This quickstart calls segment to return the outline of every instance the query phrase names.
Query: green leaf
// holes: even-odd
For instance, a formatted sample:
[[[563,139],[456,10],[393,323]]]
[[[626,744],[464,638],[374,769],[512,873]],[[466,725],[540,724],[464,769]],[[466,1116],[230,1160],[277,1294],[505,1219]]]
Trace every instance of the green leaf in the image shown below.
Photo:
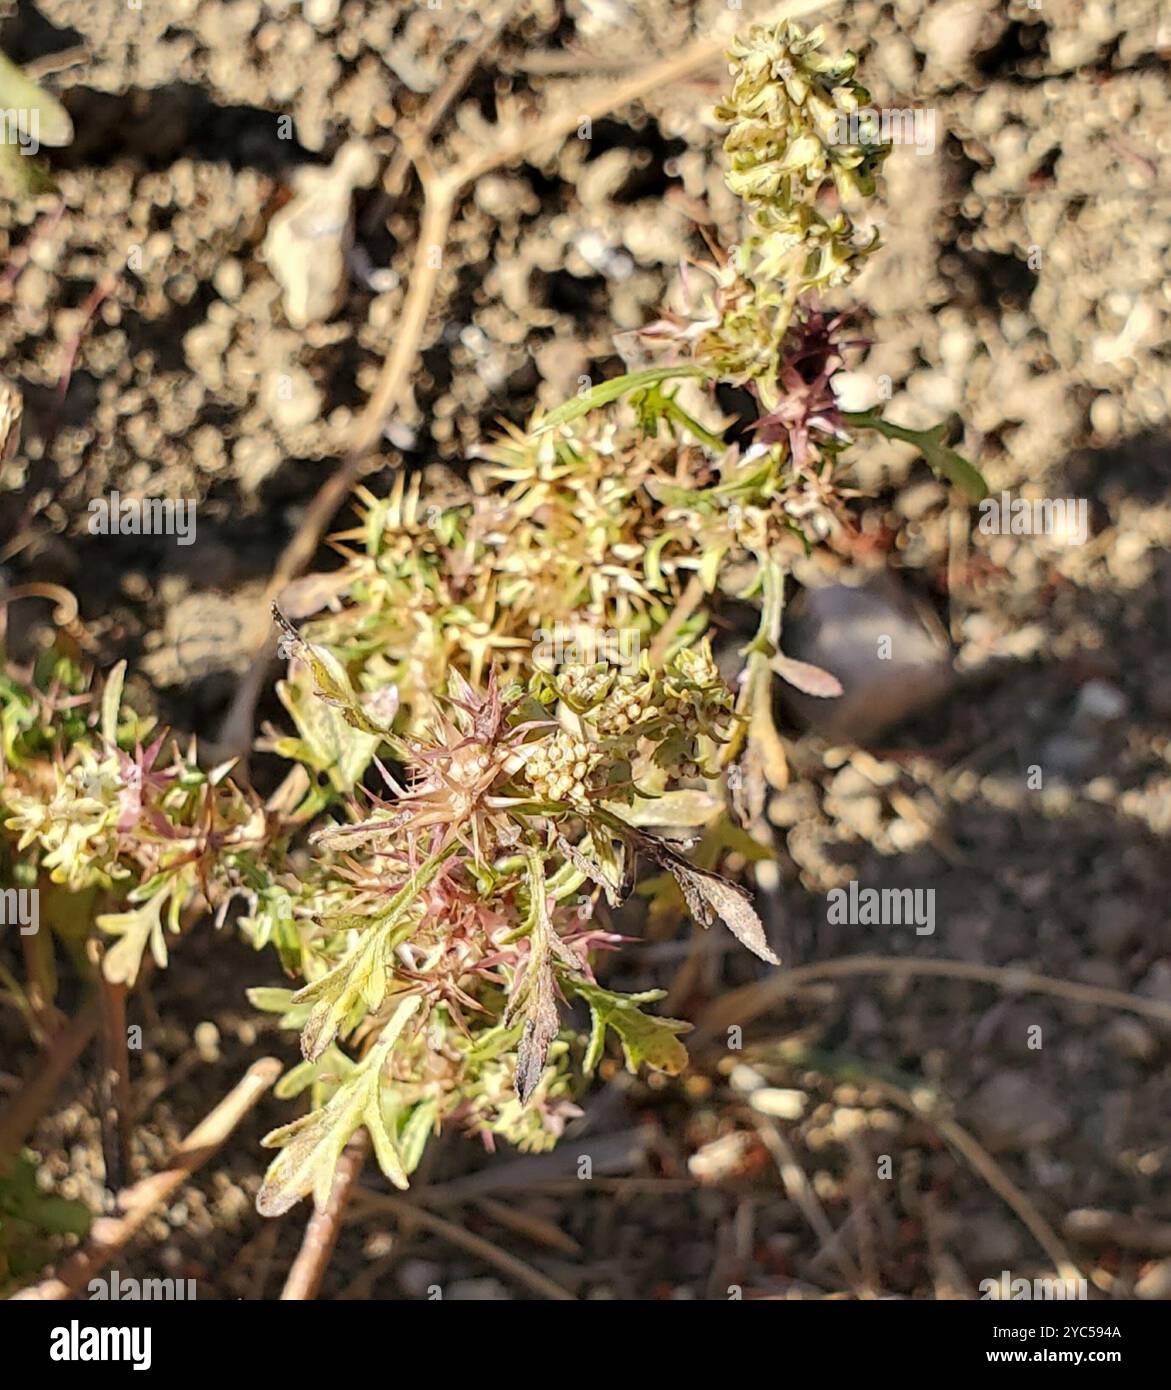
[[[386,959],[390,952],[418,928],[417,916],[406,911],[421,891],[429,884],[458,846],[455,841],[425,862],[393,898],[380,918],[370,919],[349,916],[331,920],[335,927],[352,924],[363,931],[357,942],[333,970],[295,993],[292,1003],[312,1006],[301,1039],[303,1056],[314,1061],[335,1038],[352,1012],[363,1003],[370,1010],[378,1007],[385,993],[387,978]]]
[[[705,377],[709,374],[705,368],[690,365],[679,364],[643,370],[610,379],[594,387],[589,391],[563,404],[535,423],[531,431],[533,435],[540,435],[580,418],[593,410],[614,402],[626,393],[658,384],[665,380],[687,377]]]
[[[119,937],[119,941],[106,953],[103,963],[103,972],[108,982],[134,986],[142,959],[148,945],[158,968],[165,968],[168,957],[164,928],[161,916],[163,906],[174,888],[174,880],[168,880],[161,889],[140,906],[121,913],[99,915],[96,920],[99,929]]]
[[[0,195],[12,198],[24,198],[55,190],[55,186],[46,162],[33,156],[38,146],[57,147],[69,144],[73,137],[73,125],[68,113],[56,99],[29,79],[4,55],[0,52],[0,109],[7,114],[0,131]]]
[[[311,1087],[315,1087],[315,1100],[319,1103],[333,1093],[339,1085],[352,1075],[356,1064],[336,1046],[331,1046],[314,1062],[301,1062],[290,1069],[278,1082],[273,1091],[274,1096],[282,1100],[292,1099]]]
[[[669,531],[656,537],[646,548],[644,556],[644,573],[649,587],[656,592],[665,592],[666,586],[660,563],[660,558],[663,548],[675,538]]]
[[[8,110],[13,109],[36,116],[36,130],[27,130],[40,144],[52,147],[63,147],[71,142],[74,134],[72,121],[67,111],[57,100],[25,75],[6,55],[0,52],[0,108]]]
[[[323,1107],[265,1136],[261,1144],[282,1149],[269,1168],[257,1199],[257,1209],[263,1216],[280,1216],[311,1192],[319,1208],[328,1200],[338,1162],[347,1143],[359,1128],[367,1127],[379,1165],[390,1181],[404,1190],[409,1184],[402,1163],[389,1134],[381,1106],[381,1071],[405,1024],[419,1009],[423,1001],[416,995],[403,999],[371,1050]]]
[[[976,502],[988,495],[987,483],[980,472],[962,456],[945,444],[946,425],[942,423],[924,432],[900,426],[886,420],[874,411],[845,413],[843,419],[853,427],[874,429],[886,437],[908,443],[917,448],[936,474],[945,478]]]
[[[438,1098],[428,1097],[413,1107],[399,1128],[397,1146],[402,1165],[408,1175],[415,1171],[422,1159],[427,1143],[435,1131],[439,1108]]]
[[[703,789],[670,789],[658,797],[636,801],[632,806],[622,808],[622,817],[628,823],[639,828],[667,827],[689,829],[705,826],[724,811],[724,802]]]
[[[702,556],[699,572],[704,592],[710,594],[714,592],[717,586],[721,562],[728,547],[718,543],[705,549]]]
[[[264,1012],[284,1014],[290,1011],[294,994],[293,990],[271,987],[255,987],[246,990],[246,996],[254,1008]]]
[[[591,1035],[583,1065],[587,1074],[593,1072],[602,1056],[606,1029],[612,1027],[621,1042],[627,1069],[633,1073],[644,1063],[652,1069],[675,1075],[684,1069],[689,1055],[677,1036],[690,1030],[692,1025],[680,1020],[659,1018],[642,1012],[639,1006],[665,997],[665,990],[653,990],[631,995],[618,994],[582,980],[567,981],[568,987],[589,1006],[592,1018]]]
[[[661,479],[648,479],[646,485],[647,489],[657,501],[666,506],[681,508],[691,512],[712,517],[719,509],[719,496],[716,488],[698,489],[668,483]]]
[[[116,745],[119,713],[127,662],[123,659],[114,666],[107,677],[103,691],[101,711],[101,730],[104,741],[111,749]]]
[[[338,965],[324,976],[297,992],[293,1002],[310,1008],[301,1037],[302,1053],[307,1060],[315,1061],[343,1029],[352,1011],[362,1004],[376,1009],[385,990],[387,953],[414,929],[415,923],[400,923],[396,934],[393,922],[382,922],[366,931]]]
[[[44,1192],[39,1188],[36,1178],[37,1169],[32,1152],[24,1149],[9,1170],[0,1176],[0,1226],[6,1216],[25,1222],[44,1235],[74,1235],[82,1238],[87,1234],[93,1218],[89,1208],[81,1201],[57,1197]]]
[[[279,755],[304,762],[315,771],[328,773],[336,789],[344,793],[351,792],[363,776],[382,740],[381,736],[355,728],[342,711],[313,692],[308,681],[293,680],[278,682],[277,694],[293,719],[302,738],[279,740],[273,748]]]

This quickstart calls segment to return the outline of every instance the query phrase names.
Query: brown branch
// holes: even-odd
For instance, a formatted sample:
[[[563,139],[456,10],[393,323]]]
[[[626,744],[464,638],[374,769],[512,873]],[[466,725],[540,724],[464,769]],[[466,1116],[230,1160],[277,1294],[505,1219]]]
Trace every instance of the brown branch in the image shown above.
[[[363,1204],[369,1209],[385,1211],[393,1215],[401,1222],[411,1222],[475,1256],[528,1288],[539,1296],[554,1301],[577,1301],[574,1295],[541,1272],[487,1240],[405,1198],[378,1193],[362,1189]]]
[[[97,1218],[83,1247],[70,1257],[55,1275],[12,1296],[18,1300],[63,1300],[73,1297],[121,1251],[154,1211],[215,1154],[242,1120],[280,1075],[283,1066],[276,1058],[266,1057],[255,1062],[228,1095],[196,1126],[178,1148],[169,1166],[163,1171],[145,1178],[119,1194],[120,1216]]]
[[[17,1153],[49,1105],[65,1077],[98,1031],[102,1021],[101,1000],[96,991],[82,1006],[72,1022],[55,1035],[43,1058],[40,1068],[0,1113],[0,1166]],[[184,936],[205,912],[207,906],[198,901],[185,910],[180,923],[180,937]],[[138,979],[139,988],[150,978],[157,966],[152,955],[143,960]]]
[[[813,981],[861,975],[930,976],[967,980],[996,986],[1009,992],[1042,993],[1079,1003],[1131,1011],[1171,1025],[1171,1004],[1120,991],[1047,976],[1028,970],[946,959],[917,960],[873,955],[859,955],[806,965],[779,972],[726,994],[701,1015],[696,1042],[708,1040],[732,1025],[744,1025],[770,1010],[783,999]]]
[[[98,1096],[107,1187],[114,1190],[122,1189],[130,1178],[130,1141],[131,1101],[126,1016],[127,985],[123,982],[113,983],[106,979],[101,965],[105,952],[103,942],[93,939],[88,944],[88,953],[97,975],[101,1016],[99,1038],[100,1069]]]
[[[30,934],[21,933],[20,942],[27,984],[24,992],[29,1005],[31,1030],[35,1042],[41,1047],[66,1025],[66,1017],[55,1004],[55,980],[52,965],[52,940],[35,932]]]
[[[53,1037],[41,1059],[39,1069],[26,1083],[0,1114],[0,1166],[16,1155],[34,1128],[64,1079],[83,1053],[98,1029],[100,1018],[100,1006],[96,996],[88,1001],[68,1025]]]
[[[589,100],[566,104],[560,114],[518,123],[503,139],[466,159],[450,172],[462,187],[494,169],[515,162],[534,149],[550,146],[575,130],[584,119],[595,120],[689,76],[721,57],[732,34],[717,33],[698,39],[617,84],[602,85]],[[834,7],[835,0],[786,0],[755,20],[740,15],[739,23],[772,22]],[[575,94],[575,84],[568,80],[555,86],[555,96]]]
[[[466,44],[453,61],[445,79],[429,97],[418,117],[409,122],[409,138],[417,145],[422,146],[429,140],[453,102],[471,78],[479,64],[519,6],[519,0],[507,0],[486,23],[478,36]],[[401,195],[413,159],[405,140],[394,153],[384,175],[383,188],[392,200]]]
[[[368,1132],[362,1128],[351,1138],[339,1159],[328,1201],[323,1207],[314,1209],[307,1224],[299,1252],[290,1270],[280,1296],[280,1301],[308,1301],[316,1297],[339,1235],[344,1211],[369,1151],[370,1143]]]

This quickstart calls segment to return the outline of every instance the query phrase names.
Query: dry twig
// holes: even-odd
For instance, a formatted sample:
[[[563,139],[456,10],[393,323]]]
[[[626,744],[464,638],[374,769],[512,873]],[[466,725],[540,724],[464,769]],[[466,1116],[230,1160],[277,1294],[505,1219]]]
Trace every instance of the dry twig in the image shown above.
[[[577,1301],[573,1294],[536,1269],[487,1240],[431,1212],[417,1203],[401,1197],[360,1189],[363,1204],[368,1209],[387,1211],[401,1221],[413,1223],[475,1256],[526,1287],[539,1297],[555,1301]]]
[[[732,992],[714,1003],[701,1017],[696,1041],[708,1041],[732,1024],[744,1026],[811,982],[858,975],[931,976],[966,980],[995,986],[1013,992],[1046,994],[1073,1002],[1130,1011],[1171,1025],[1171,1004],[1116,990],[1048,976],[1028,970],[946,959],[911,959],[873,955],[861,955],[814,963],[775,973]]]
[[[1027,1195],[1017,1188],[1004,1170],[967,1130],[941,1111],[935,1094],[925,1089],[912,1093],[890,1082],[876,1080],[871,1083],[893,1102],[914,1116],[922,1118],[955,1150],[1010,1208],[1028,1229],[1053,1263],[1057,1273],[1064,1280],[1081,1281],[1081,1273],[1059,1236]]]
[[[855,1264],[842,1247],[794,1152],[776,1122],[770,1117],[756,1117],[755,1121],[758,1134],[773,1158],[789,1199],[798,1206],[822,1247],[837,1266],[844,1280],[861,1295],[861,1277]]]
[[[0,1165],[16,1154],[29,1136],[63,1080],[84,1052],[98,1029],[101,1013],[99,1000],[95,997],[84,1005],[70,1023],[53,1037],[41,1059],[39,1069],[26,1083],[0,1114]]]
[[[131,1099],[126,1014],[127,985],[123,982],[113,983],[107,980],[102,969],[102,960],[105,953],[103,944],[95,939],[88,942],[88,956],[95,968],[101,1014],[99,1039],[100,1073],[98,1092],[107,1188],[117,1190],[123,1188],[130,1177],[130,1143]]]
[[[348,1143],[337,1165],[329,1198],[324,1207],[314,1209],[307,1224],[299,1252],[290,1270],[280,1297],[281,1301],[307,1301],[316,1297],[338,1237],[345,1208],[369,1151],[370,1141],[368,1132],[364,1129],[358,1131]]]

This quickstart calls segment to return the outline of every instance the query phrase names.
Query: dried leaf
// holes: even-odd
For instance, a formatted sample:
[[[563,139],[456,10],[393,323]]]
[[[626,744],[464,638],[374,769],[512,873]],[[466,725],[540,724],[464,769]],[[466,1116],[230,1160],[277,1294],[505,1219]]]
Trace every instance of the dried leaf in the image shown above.
[[[503,1021],[506,1028],[523,1015],[524,1027],[518,1047],[514,1081],[517,1094],[522,1104],[526,1104],[539,1084],[551,1045],[557,1034],[559,1025],[553,958],[556,947],[560,945],[548,913],[547,888],[540,856],[530,852],[528,859],[534,918],[527,964],[522,975],[515,980]]]
[[[602,888],[611,907],[618,907],[628,894],[623,892],[623,876],[621,864],[612,851],[612,841],[600,833],[591,835],[592,855],[586,855],[562,836],[556,837],[557,848],[576,869]],[[598,845],[603,842],[611,851],[608,855],[599,854]]]
[[[663,839],[632,829],[632,836],[639,851],[672,874],[679,886],[691,914],[699,924],[707,928],[717,916],[750,951],[771,964],[781,963],[768,945],[763,925],[753,908],[750,893],[713,871],[697,867],[675,851]]]
[[[354,728],[364,733],[382,738],[391,737],[391,729],[374,718],[370,706],[365,704],[353,687],[345,668],[334,654],[325,647],[307,642],[274,602],[271,613],[283,635],[278,650],[302,658],[310,668],[318,698],[339,710],[343,719]]]
[[[524,1009],[526,1015],[524,1029],[518,1046],[515,1075],[516,1091],[522,1104],[527,1103],[540,1081],[551,1045],[558,1033],[559,1021],[552,963],[547,957],[538,963],[534,979],[528,989]]]
[[[843,688],[837,678],[823,669],[812,664],[795,659],[778,651],[770,663],[772,671],[783,680],[805,694],[819,698],[835,698],[843,695]]]

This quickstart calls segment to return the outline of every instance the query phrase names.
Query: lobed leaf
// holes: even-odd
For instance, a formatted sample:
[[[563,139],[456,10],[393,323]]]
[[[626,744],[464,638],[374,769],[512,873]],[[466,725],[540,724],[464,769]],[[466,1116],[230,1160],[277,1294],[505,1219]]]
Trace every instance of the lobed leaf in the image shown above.
[[[606,1028],[613,1029],[621,1043],[627,1069],[634,1074],[642,1064],[675,1076],[687,1066],[688,1054],[678,1035],[690,1030],[691,1025],[684,1021],[644,1014],[639,1006],[663,998],[666,991],[653,990],[631,995],[615,993],[583,980],[575,979],[570,986],[571,990],[586,1003],[591,1012],[592,1031],[583,1066],[586,1073],[592,1073],[603,1055]]]

